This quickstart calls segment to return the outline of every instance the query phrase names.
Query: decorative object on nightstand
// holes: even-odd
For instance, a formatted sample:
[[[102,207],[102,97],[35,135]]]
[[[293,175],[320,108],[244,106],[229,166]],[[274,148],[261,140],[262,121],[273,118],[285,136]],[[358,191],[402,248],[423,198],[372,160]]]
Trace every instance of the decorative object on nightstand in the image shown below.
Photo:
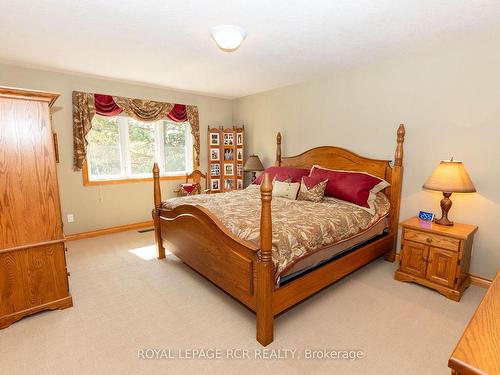
[[[459,301],[464,291],[470,284],[469,268],[474,235],[478,228],[477,226],[457,223],[453,226],[445,226],[419,220],[417,216],[400,223],[402,227],[402,245],[399,268],[395,274],[395,279],[400,281],[415,282],[435,290],[453,300]]]
[[[441,201],[440,204],[442,211],[442,217],[434,221],[436,223],[441,225],[452,226],[453,222],[448,219],[448,213],[452,205],[452,202],[449,198],[452,193],[468,193],[477,192],[465,168],[463,163],[459,161],[454,161],[452,157],[449,161],[445,160],[441,162],[424,184],[423,188],[442,192],[444,197]]]
[[[201,184],[202,179],[206,180],[205,181],[205,187],[203,193],[207,194],[210,193],[210,189],[208,189],[207,175],[198,170],[194,170],[191,174],[186,174],[185,183],[179,185],[178,189],[174,191],[178,197],[198,194],[202,193]]]
[[[244,166],[244,171],[247,172],[251,172],[252,174],[252,183],[255,181],[256,177],[256,172],[258,171],[262,171],[265,169],[264,168],[258,156],[258,155],[253,154],[248,157],[247,161]]]

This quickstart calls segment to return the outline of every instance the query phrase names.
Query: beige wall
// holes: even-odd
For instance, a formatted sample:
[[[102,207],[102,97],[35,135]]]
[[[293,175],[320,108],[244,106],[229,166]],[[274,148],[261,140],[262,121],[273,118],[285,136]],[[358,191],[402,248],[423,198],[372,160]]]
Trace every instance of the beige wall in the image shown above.
[[[413,55],[366,65],[317,80],[231,101],[108,80],[0,65],[0,85],[55,91],[62,94],[54,108],[53,120],[59,139],[61,159],[58,169],[64,220],[69,213],[75,214],[75,223],[64,225],[67,234],[141,221],[149,219],[152,205],[152,182],[94,187],[83,187],[81,173],[72,171],[72,140],[71,91],[78,90],[199,105],[200,116],[202,169],[206,170],[206,125],[246,124],[248,151],[260,154],[266,166],[274,162],[275,132],[282,131],[284,155],[291,155],[319,145],[339,145],[371,157],[392,159],[394,150],[396,126],[401,122],[406,123],[405,168],[401,219],[413,215],[420,209],[439,212],[440,194],[421,190],[422,184],[440,160],[451,156],[463,160],[478,190],[477,194],[454,194],[451,215],[453,220],[480,225],[480,230],[476,238],[472,266],[473,273],[491,278],[500,264],[500,250],[496,232],[500,218],[500,150],[498,146],[500,135],[500,52],[497,42],[500,38],[500,30],[451,45],[441,46]],[[163,197],[170,196],[176,182],[162,182]]]
[[[440,46],[417,54],[370,64],[319,80],[275,90],[235,100],[233,107],[233,121],[247,125],[248,151],[260,154],[266,166],[274,161],[275,133],[279,130],[283,135],[284,155],[292,155],[318,145],[339,145],[371,157],[392,159],[395,146],[395,131],[398,124],[404,121],[407,131],[405,146],[405,171],[401,215],[402,219],[415,214],[420,209],[438,212],[441,194],[422,190],[421,186],[440,160],[453,156],[458,160],[463,160],[478,190],[478,194],[454,194],[451,218],[460,222],[477,224],[480,228],[475,241],[471,273],[492,277],[500,264],[499,223],[500,219],[500,51],[498,44],[500,31],[464,40],[454,45]]]
[[[76,233],[118,225],[149,220],[151,216],[152,200],[152,182],[134,183],[114,185],[92,186],[85,187],[82,183],[82,173],[72,171],[72,117],[71,94],[73,90],[102,93],[196,105],[199,109],[201,140],[201,168],[206,171],[206,133],[207,125],[232,125],[232,102],[227,100],[179,92],[76,75],[72,75],[0,65],[0,85],[59,92],[61,96],[54,105],[53,116],[53,125],[58,134],[61,163],[57,165],[64,225],[66,234]],[[163,197],[171,196],[175,185],[180,181],[166,181],[162,183]],[[71,213],[75,215],[75,223],[66,223],[66,215]]]

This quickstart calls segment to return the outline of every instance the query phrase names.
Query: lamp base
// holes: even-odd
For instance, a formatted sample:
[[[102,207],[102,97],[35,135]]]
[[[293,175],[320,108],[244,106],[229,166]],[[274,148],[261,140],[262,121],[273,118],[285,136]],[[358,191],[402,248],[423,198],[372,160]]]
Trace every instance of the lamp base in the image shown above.
[[[442,211],[442,215],[440,219],[436,219],[433,221],[437,224],[447,226],[453,226],[454,223],[448,219],[448,213],[452,205],[452,201],[448,198],[451,196],[451,193],[442,192],[444,197],[440,202],[440,204]]]

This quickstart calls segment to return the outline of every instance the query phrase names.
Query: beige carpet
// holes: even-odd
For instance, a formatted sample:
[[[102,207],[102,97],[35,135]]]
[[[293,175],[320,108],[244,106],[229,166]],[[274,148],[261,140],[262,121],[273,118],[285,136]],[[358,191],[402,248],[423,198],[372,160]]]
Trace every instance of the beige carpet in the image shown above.
[[[154,260],[153,233],[130,232],[68,243],[68,267],[71,272],[70,284],[75,306],[66,310],[41,313],[23,320],[0,332],[0,374],[241,374],[420,374],[448,374],[447,359],[485,291],[477,287],[469,287],[460,303],[455,303],[426,288],[393,280],[395,265],[382,261],[376,261],[316,295],[278,318],[275,325],[275,342],[267,348],[294,350],[301,359],[275,360],[252,359],[261,347],[255,342],[255,319],[252,313],[171,256],[163,261]],[[223,359],[169,359],[147,360],[138,358],[138,350],[148,348],[171,350],[171,355],[190,349],[220,349]],[[362,350],[364,358],[357,360],[304,360],[305,349],[336,350]],[[250,359],[226,359],[226,349],[249,349]]]

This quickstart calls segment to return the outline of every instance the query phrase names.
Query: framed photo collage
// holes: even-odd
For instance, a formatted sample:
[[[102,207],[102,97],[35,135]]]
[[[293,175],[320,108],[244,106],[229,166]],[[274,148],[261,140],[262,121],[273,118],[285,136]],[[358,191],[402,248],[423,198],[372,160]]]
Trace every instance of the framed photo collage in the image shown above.
[[[243,189],[244,141],[244,127],[238,127],[226,128],[222,127],[212,128],[208,126],[208,160],[209,168],[208,172],[209,186],[212,192],[222,192]]]

